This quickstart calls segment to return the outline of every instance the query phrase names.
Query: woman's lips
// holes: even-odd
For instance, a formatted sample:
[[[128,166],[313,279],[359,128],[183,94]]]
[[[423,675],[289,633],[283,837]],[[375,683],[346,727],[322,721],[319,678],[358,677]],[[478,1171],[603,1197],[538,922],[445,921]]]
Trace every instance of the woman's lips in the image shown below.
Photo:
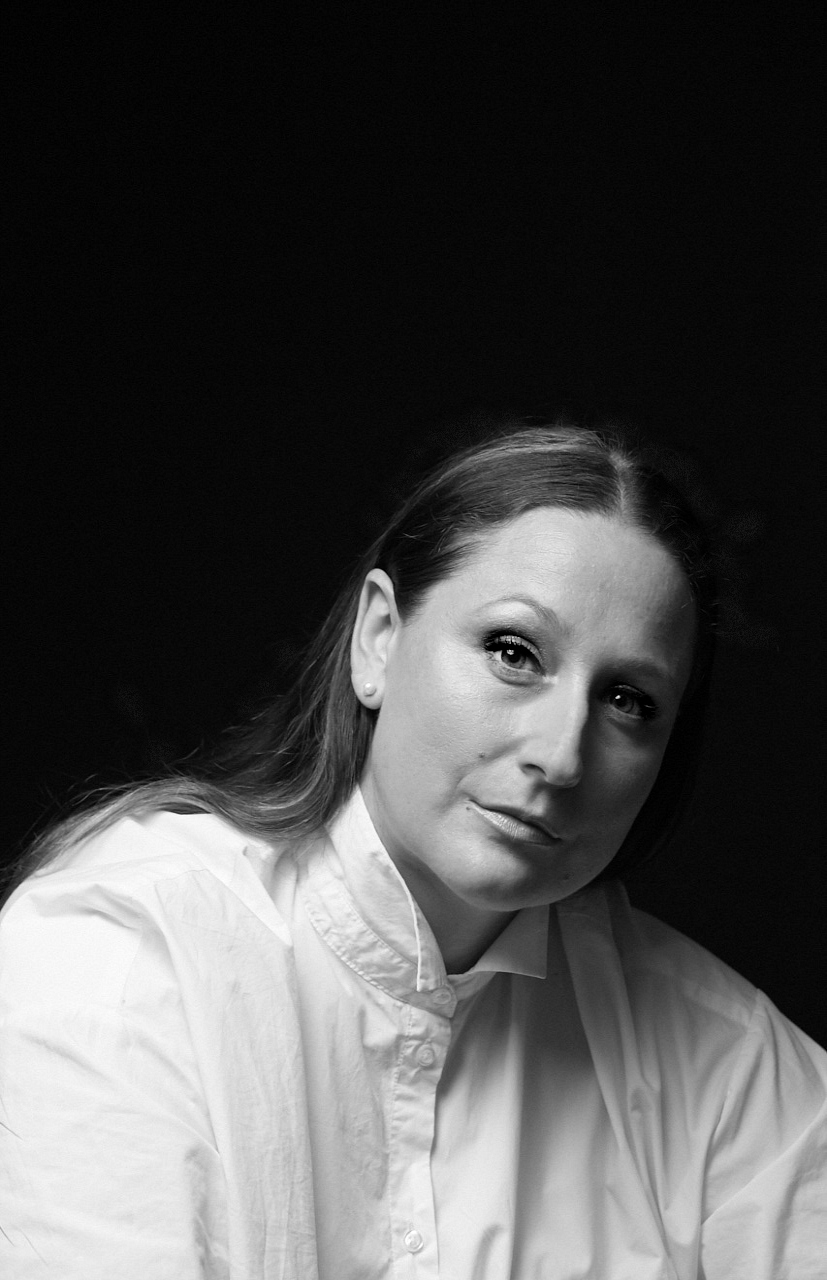
[[[511,839],[520,842],[546,846],[551,846],[559,842],[560,838],[530,821],[502,810],[487,808],[470,800],[469,806],[492,826]]]

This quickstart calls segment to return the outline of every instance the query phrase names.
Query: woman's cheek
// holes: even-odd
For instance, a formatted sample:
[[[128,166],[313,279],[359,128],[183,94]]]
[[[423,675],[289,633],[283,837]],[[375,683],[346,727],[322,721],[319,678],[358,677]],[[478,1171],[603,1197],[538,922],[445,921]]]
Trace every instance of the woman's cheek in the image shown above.
[[[655,781],[660,767],[661,753],[648,753],[643,760],[637,752],[631,756],[617,775],[612,802],[613,806],[628,830],[650,793]]]

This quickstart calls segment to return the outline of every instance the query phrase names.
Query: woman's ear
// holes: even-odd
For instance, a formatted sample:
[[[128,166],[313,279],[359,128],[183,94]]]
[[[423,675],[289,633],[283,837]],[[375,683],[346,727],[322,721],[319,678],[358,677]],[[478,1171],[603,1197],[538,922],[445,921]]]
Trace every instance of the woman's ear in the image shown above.
[[[354,690],[360,701],[371,710],[377,710],[381,703],[384,691],[386,669],[392,641],[400,625],[393,584],[387,573],[380,569],[373,569],[367,575],[362,588],[351,644],[351,677]]]

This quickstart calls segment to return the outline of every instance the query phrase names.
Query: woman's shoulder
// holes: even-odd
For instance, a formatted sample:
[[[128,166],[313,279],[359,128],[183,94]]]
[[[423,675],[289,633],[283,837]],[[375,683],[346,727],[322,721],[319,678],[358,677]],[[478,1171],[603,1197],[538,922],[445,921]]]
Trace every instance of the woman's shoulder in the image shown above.
[[[108,922],[110,937],[120,928],[142,929],[171,915],[196,914],[217,927],[232,916],[259,915],[274,929],[279,923],[264,885],[264,870],[283,860],[285,849],[248,834],[213,812],[183,813],[161,809],[124,816],[63,851],[21,883],[6,902],[0,915],[0,937],[8,947],[12,938],[33,937],[36,922],[43,922],[51,936],[79,931],[87,941],[96,927],[93,921]]]
[[[7,910],[20,898],[33,893],[64,893],[76,886],[105,883],[137,891],[144,885],[171,878],[190,871],[205,869],[227,882],[232,876],[239,857],[243,857],[251,846],[265,847],[262,841],[255,841],[225,819],[212,812],[177,812],[166,809],[154,809],[121,816],[83,838],[67,841],[64,847],[25,880],[8,899]]]
[[[698,1002],[726,1017],[745,1023],[751,1019],[760,992],[750,980],[704,946],[673,926],[632,904],[624,892],[615,894],[612,904],[613,926],[628,972],[646,975],[681,992],[687,999]]]
[[[818,1060],[820,1069],[827,1079],[827,1052],[796,1027],[755,984],[701,944],[630,902],[624,885],[610,881],[583,892],[571,903],[568,954],[574,969],[589,967],[581,953],[597,956],[604,973],[612,972],[617,987],[616,998],[621,994],[640,1033],[694,1038],[704,1037],[735,1048],[749,1040],[793,1040]]]
[[[758,991],[751,982],[703,946],[670,925],[631,904],[625,887],[619,882],[606,882],[586,889],[561,906],[569,922],[566,930],[571,938],[571,950],[601,950],[605,964],[609,962],[623,974],[625,985],[631,989],[654,987],[703,1005],[741,1023],[750,1022]]]
[[[9,898],[0,916],[0,1006],[54,1004],[58,992],[68,1001],[114,1007],[139,956],[167,955],[206,974],[235,955],[238,964],[255,952],[270,958],[291,941],[289,923],[265,889],[259,864],[270,864],[279,857],[279,849],[249,835],[215,814],[160,811],[123,817],[26,879]]]
[[[717,956],[670,925],[631,905],[622,885],[607,882],[576,896],[563,911],[561,922],[565,950],[580,1017],[595,1054],[608,1061],[620,1061],[631,1052],[638,1056],[643,1075],[667,1078],[694,1092],[712,1089],[734,1101],[747,1094],[768,1104],[780,1079],[783,1084],[785,1113],[801,1117],[818,1113],[827,1099],[827,1052],[787,1018],[761,990]]]

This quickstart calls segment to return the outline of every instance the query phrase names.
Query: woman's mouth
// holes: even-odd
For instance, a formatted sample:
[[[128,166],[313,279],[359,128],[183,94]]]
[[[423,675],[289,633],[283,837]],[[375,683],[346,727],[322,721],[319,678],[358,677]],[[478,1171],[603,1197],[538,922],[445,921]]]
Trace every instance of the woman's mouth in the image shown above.
[[[470,800],[467,805],[490,825],[512,840],[527,843],[549,847],[559,843],[560,838],[529,820],[501,810],[487,808]]]

